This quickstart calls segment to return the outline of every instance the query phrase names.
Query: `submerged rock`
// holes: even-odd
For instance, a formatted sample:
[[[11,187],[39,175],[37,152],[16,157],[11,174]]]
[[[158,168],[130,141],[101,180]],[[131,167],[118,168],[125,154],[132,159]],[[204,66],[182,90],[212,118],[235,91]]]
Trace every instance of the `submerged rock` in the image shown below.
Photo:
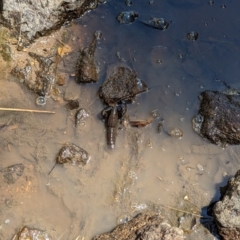
[[[145,214],[140,214],[131,220],[123,224],[118,225],[115,229],[110,232],[94,237],[93,240],[116,240],[114,239],[123,240],[161,240],[182,240],[184,239],[182,230],[176,227],[171,227],[171,225],[166,222],[159,214],[149,213],[143,213]]]
[[[102,100],[108,105],[113,105],[122,101],[123,100],[127,102],[127,103],[131,103],[134,99],[136,95],[140,93],[148,90],[146,83],[140,79],[138,77],[135,71],[128,67],[124,66],[116,66],[111,68],[107,76],[107,79],[100,88],[99,91],[99,95]]]
[[[208,139],[213,143],[217,144],[219,143],[240,144],[240,95],[230,95],[218,92],[219,91],[205,91],[201,93],[201,102],[200,106],[199,115],[193,119],[193,126],[194,130],[198,132],[202,136]]]
[[[223,238],[225,240],[239,240],[240,238],[240,191],[239,193],[240,185],[240,170],[238,170],[234,177],[230,178],[226,187],[225,188],[225,192],[222,196],[220,201],[215,204],[213,208],[213,215],[217,225],[219,232],[219,233]]]
[[[95,0],[54,0],[50,1],[42,0],[20,0],[22,1],[14,0],[10,0],[6,1],[1,1],[2,5],[0,9],[1,12],[0,17],[0,21],[6,26],[12,29],[19,41],[19,50],[27,46],[35,39],[42,36],[49,34],[54,30],[59,29],[64,23],[73,19],[82,16],[86,12],[97,7],[99,1]]]
[[[196,41],[198,38],[199,34],[197,32],[193,31],[192,31],[188,33],[187,34],[187,39],[192,41]]]
[[[59,164],[70,163],[74,165],[85,165],[89,162],[90,158],[90,157],[87,151],[86,151],[82,148],[74,144],[70,144],[63,147],[61,149],[58,154],[56,162],[57,163]]]
[[[147,21],[143,21],[141,22],[148,26],[156,29],[162,30],[166,30],[168,28],[169,24],[164,18],[151,18],[151,19]]]
[[[0,170],[0,174],[1,172],[5,182],[9,184],[14,184],[19,178],[20,177],[23,175],[24,169],[25,168],[23,164],[21,164],[23,163],[17,164],[9,166]]]
[[[192,216],[194,215],[189,214],[185,214],[187,213],[183,214],[183,216],[179,217],[178,221],[179,223],[179,228],[181,228],[185,232],[190,233],[196,229],[197,223],[196,217]]]
[[[168,131],[168,135],[176,138],[180,138],[179,139],[183,137],[183,131],[181,129],[177,128],[174,128]]]
[[[75,126],[77,126],[79,124],[85,125],[85,120],[88,116],[89,118],[89,113],[83,108],[79,108],[81,109],[77,110],[75,117]]]
[[[52,240],[52,237],[48,235],[48,234],[43,231],[34,228],[30,228],[25,226],[20,231],[13,239],[14,240]]]
[[[119,15],[117,17],[117,21],[118,19],[119,23],[124,24],[129,24],[135,21],[136,18],[138,18],[138,13],[133,11],[126,11],[119,13]]]

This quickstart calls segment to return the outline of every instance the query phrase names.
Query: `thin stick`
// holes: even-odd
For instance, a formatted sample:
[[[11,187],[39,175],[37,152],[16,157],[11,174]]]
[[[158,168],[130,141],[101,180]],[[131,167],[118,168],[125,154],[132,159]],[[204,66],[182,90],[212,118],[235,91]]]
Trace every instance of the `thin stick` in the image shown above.
[[[182,210],[171,207],[166,205],[162,205],[162,206],[170,209],[173,210],[184,213],[190,214],[197,217],[201,218],[205,218],[205,217],[200,215],[189,212]]]
[[[0,108],[0,111],[10,111],[25,112],[40,113],[46,113],[53,114],[56,112],[52,111],[37,110],[28,109],[24,109],[12,108]]]
[[[58,239],[59,240],[61,239],[63,235],[68,231],[66,229],[66,231],[62,233]]]
[[[99,97],[98,96],[86,107],[89,108]]]
[[[57,163],[57,161],[49,172],[48,174],[49,176],[55,167],[56,167]]]
[[[57,39],[56,39],[58,42],[65,46],[67,45],[61,41]]]

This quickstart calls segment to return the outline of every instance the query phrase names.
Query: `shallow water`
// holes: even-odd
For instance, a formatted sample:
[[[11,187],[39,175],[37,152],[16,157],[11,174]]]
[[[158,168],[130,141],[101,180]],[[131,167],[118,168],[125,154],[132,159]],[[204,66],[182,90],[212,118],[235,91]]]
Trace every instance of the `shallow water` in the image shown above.
[[[216,146],[203,139],[193,131],[191,121],[198,111],[199,103],[198,96],[200,92],[208,89],[221,91],[225,89],[224,81],[232,87],[240,89],[238,81],[239,71],[239,34],[238,15],[239,3],[235,0],[228,0],[224,9],[221,2],[211,5],[206,1],[187,1],[183,4],[176,0],[156,1],[151,5],[148,0],[136,1],[132,0],[133,4],[128,8],[123,1],[111,1],[100,5],[97,9],[87,14],[82,18],[62,28],[60,32],[42,38],[29,49],[43,55],[42,49],[53,50],[57,39],[61,39],[75,50],[65,56],[58,66],[58,73],[66,79],[64,87],[58,87],[60,91],[57,101],[50,98],[45,107],[41,108],[35,105],[35,95],[8,74],[17,61],[23,57],[23,53],[13,51],[13,62],[5,63],[2,59],[1,70],[3,75],[0,81],[1,107],[35,108],[53,110],[57,113],[52,115],[6,112],[0,112],[0,126],[11,120],[8,126],[1,130],[1,168],[22,162],[25,166],[24,175],[14,184],[7,184],[1,177],[0,218],[0,239],[11,239],[19,228],[24,225],[34,226],[47,231],[56,239],[90,239],[97,234],[111,230],[124,216],[134,216],[137,212],[155,207],[164,213],[167,209],[161,206],[173,206],[180,209],[184,202],[183,198],[186,194],[201,212],[202,207],[219,198],[219,186],[223,186],[229,177],[235,174],[239,165],[239,146],[228,146],[224,149],[220,146]],[[160,117],[147,127],[137,129],[128,127],[119,131],[115,149],[111,151],[106,147],[104,123],[99,119],[99,114],[105,105],[96,97],[98,89],[105,79],[108,67],[121,62],[117,54],[121,57],[125,64],[136,70],[138,77],[146,82],[150,90],[137,96],[136,101],[127,107],[130,119],[148,119],[152,110],[158,110]],[[102,38],[98,43],[97,58],[100,69],[100,79],[98,83],[87,85],[77,85],[71,75],[74,71],[79,49],[91,43],[93,33],[97,30],[102,31]],[[91,162],[84,167],[68,166],[57,166],[49,176],[48,173],[55,163],[56,155],[64,143],[76,143],[91,154]],[[65,92],[78,99],[81,107],[86,107],[90,114],[85,126],[74,127],[74,111],[67,110],[63,99]],[[147,21],[151,17],[164,17],[169,23],[169,28],[163,31],[146,26],[140,21]],[[139,13],[139,18],[129,25],[119,23],[116,18],[119,12],[133,10]],[[157,134],[157,124],[164,118],[163,127],[166,132],[176,127],[183,131],[183,137],[179,139],[170,136],[164,132]],[[191,41],[186,38],[187,32],[195,31],[200,35],[196,41]],[[203,239],[201,233],[189,239]]]

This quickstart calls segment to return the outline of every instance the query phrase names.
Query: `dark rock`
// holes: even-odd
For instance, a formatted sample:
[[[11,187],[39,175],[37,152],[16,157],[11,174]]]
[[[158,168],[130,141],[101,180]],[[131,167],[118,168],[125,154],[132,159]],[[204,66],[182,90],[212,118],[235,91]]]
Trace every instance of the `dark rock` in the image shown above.
[[[25,226],[20,231],[13,239],[16,240],[47,240],[52,240],[52,237],[48,235],[48,234],[43,231],[34,228],[30,228]]]
[[[221,200],[214,205],[213,210],[213,216],[217,224],[218,230],[219,230],[219,234],[223,237],[224,240],[239,240],[240,238],[240,183],[240,170],[238,170],[234,177],[230,178],[226,187],[226,191]]]
[[[73,19],[82,16],[86,12],[97,7],[99,1],[95,0],[56,0],[52,1],[38,0],[20,0],[22,1],[14,0],[9,0],[7,1],[0,1],[1,3],[0,9],[2,9],[0,16],[0,22],[6,26],[12,29],[15,35],[19,41],[19,50],[27,46],[35,39],[42,36],[50,34],[53,30],[57,30],[65,23]]]
[[[0,170],[0,172],[1,172],[4,179],[6,183],[10,184],[14,184],[19,178],[20,177],[21,177],[24,171],[24,167],[25,168],[23,164],[21,163],[19,164],[17,164],[9,166]]]
[[[199,34],[197,32],[193,31],[192,31],[188,33],[187,34],[187,39],[192,41],[196,41],[198,38]]]
[[[118,103],[122,101],[123,100],[127,102],[128,103],[132,103],[135,98],[136,95],[140,93],[148,90],[146,83],[138,78],[136,72],[128,67],[124,66],[117,66],[111,68],[107,76],[107,79],[100,88],[99,91],[99,95],[102,100],[108,105],[113,105]]]
[[[76,75],[75,79],[77,83],[84,83],[97,82],[99,77],[98,74],[99,71],[98,70],[95,62],[94,55],[96,48],[96,43],[100,36],[100,34],[99,32],[95,32],[94,37],[89,47],[84,48],[81,52],[80,50],[80,55],[77,62],[76,69]]]
[[[90,157],[87,151],[86,151],[80,147],[74,144],[70,144],[72,145],[67,145],[61,148],[60,152],[58,154],[56,162],[57,163],[59,164],[70,163],[74,165],[85,165],[89,162],[90,158]]]
[[[183,231],[180,229],[175,227],[171,227],[160,215],[151,213],[146,213],[144,214],[140,214],[128,222],[120,225],[116,227],[113,231],[94,237],[93,240],[117,240],[115,239],[122,240],[158,240],[162,239],[171,240],[182,240],[184,239],[183,235]]]
[[[150,27],[161,30],[166,30],[168,28],[169,24],[164,18],[151,18],[150,20],[146,21],[141,21],[141,22]]]
[[[67,109],[72,110],[77,109],[79,106],[79,101],[77,100],[73,100],[69,101],[66,105]]]
[[[201,102],[200,106],[199,115],[193,119],[193,127],[199,134],[208,139],[213,143],[217,144],[219,143],[240,144],[240,95],[230,95],[218,92],[219,91],[205,91],[201,93]]]

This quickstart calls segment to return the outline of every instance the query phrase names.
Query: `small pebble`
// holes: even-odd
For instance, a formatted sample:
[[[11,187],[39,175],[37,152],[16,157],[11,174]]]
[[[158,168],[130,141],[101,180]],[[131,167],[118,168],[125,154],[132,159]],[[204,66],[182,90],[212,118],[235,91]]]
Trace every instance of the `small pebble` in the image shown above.
[[[198,164],[197,163],[197,168],[199,171],[203,171],[204,169],[202,165]]]
[[[229,174],[225,171],[224,173],[223,171],[223,177],[229,176],[227,175]]]
[[[9,224],[10,223],[10,219],[6,219],[4,223],[7,224]]]

